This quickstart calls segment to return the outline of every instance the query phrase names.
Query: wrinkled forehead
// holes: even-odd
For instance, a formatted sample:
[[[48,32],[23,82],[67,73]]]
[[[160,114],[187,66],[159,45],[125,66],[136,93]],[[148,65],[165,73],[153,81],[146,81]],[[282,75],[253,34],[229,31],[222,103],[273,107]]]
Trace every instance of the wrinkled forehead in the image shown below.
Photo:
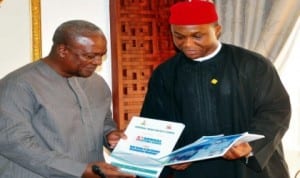
[[[78,35],[74,36],[71,43],[73,43],[75,45],[85,46],[89,46],[101,43],[102,45],[102,43],[106,45],[106,39],[102,32],[96,33],[98,32],[92,32],[94,33],[90,33],[82,35]]]
[[[191,33],[198,32],[205,32],[210,30],[216,26],[215,24],[208,24],[192,25],[177,25],[171,24],[171,31],[174,32],[187,32]]]

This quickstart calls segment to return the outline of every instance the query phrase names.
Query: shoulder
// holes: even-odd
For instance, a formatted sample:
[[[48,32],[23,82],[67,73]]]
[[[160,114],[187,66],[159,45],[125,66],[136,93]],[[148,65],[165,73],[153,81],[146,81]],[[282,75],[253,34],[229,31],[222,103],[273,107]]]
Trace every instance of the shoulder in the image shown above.
[[[222,49],[224,53],[226,60],[227,60],[237,68],[240,72],[242,71],[247,72],[247,71],[251,73],[259,71],[276,70],[270,60],[262,55],[254,51],[249,50],[244,48],[232,45],[227,44],[223,44]]]
[[[30,84],[34,79],[34,77],[39,77],[39,76],[36,71],[38,70],[36,70],[40,65],[40,61],[35,61],[37,62],[30,63],[8,74],[0,80],[0,87],[2,88],[7,87],[11,88],[11,86],[19,86],[30,85]]]
[[[14,102],[15,100],[22,101],[30,102],[33,101],[34,95],[34,91],[33,87],[34,85],[39,86],[40,84],[40,80],[36,80],[36,78],[41,76],[36,72],[37,65],[38,66],[39,66],[39,62],[33,62],[22,67],[8,74],[3,78],[0,81],[0,104],[4,103],[8,104],[7,101]]]
[[[254,51],[248,49],[233,45],[227,44],[223,44],[222,48],[228,56],[226,56],[237,62],[242,63],[263,63],[268,65],[272,62],[271,61],[262,55]]]
[[[152,76],[153,75],[159,74],[162,75],[171,75],[177,67],[181,62],[184,57],[184,55],[180,52],[176,54],[168,59],[157,66],[153,72]]]
[[[37,62],[30,63],[23,66],[9,73],[0,80],[10,80],[14,79],[14,80],[18,79],[23,78],[28,75],[32,75],[32,70],[33,70],[40,65],[40,61],[35,61]]]

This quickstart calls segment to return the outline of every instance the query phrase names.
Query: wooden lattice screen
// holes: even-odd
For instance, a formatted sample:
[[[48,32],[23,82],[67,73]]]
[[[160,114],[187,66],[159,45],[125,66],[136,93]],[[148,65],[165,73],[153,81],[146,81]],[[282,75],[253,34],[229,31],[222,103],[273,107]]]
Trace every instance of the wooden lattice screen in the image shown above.
[[[112,62],[113,112],[114,118],[117,122],[120,129],[124,129],[126,127],[132,116],[139,115],[146,91],[148,80],[154,68],[160,63],[174,54],[175,52],[170,33],[168,21],[169,11],[169,7],[177,1],[175,0],[111,0],[110,3],[111,33],[112,49]]]

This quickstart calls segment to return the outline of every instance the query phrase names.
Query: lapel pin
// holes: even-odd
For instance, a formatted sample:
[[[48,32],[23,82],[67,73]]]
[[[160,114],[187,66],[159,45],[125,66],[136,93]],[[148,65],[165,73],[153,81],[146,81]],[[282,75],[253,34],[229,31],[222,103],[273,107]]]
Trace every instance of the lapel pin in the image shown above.
[[[218,82],[218,80],[214,78],[211,80],[211,84],[216,85]]]

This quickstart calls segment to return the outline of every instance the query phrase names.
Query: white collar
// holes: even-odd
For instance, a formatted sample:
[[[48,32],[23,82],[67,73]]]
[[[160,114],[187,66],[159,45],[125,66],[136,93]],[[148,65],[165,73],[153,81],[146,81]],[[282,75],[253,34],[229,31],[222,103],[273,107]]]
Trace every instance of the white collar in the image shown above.
[[[219,40],[218,45],[215,51],[212,53],[206,56],[197,58],[192,60],[196,61],[201,62],[212,58],[218,54],[218,53],[221,49],[222,45],[220,41]]]

